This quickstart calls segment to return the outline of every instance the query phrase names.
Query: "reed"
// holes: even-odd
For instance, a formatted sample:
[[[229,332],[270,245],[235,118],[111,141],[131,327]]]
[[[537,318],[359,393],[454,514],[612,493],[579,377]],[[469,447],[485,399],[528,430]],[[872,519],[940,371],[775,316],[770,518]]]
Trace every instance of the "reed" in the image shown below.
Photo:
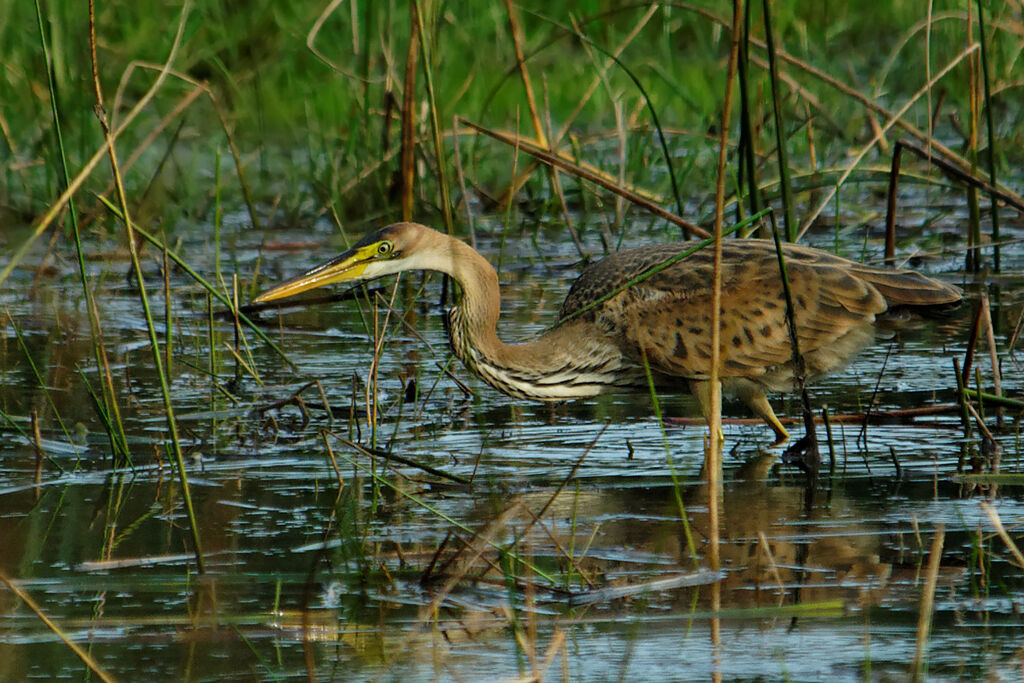
[[[146,323],[149,340],[164,407],[171,447],[181,488],[181,494],[189,521],[194,551],[199,572],[205,572],[199,528],[194,509],[171,396],[169,378],[161,354],[152,312],[149,302],[128,208],[128,203],[121,176],[110,125],[104,112],[104,100],[98,76],[98,62],[96,56],[96,43],[94,5],[90,0],[90,42],[94,76],[93,83],[95,90],[97,111],[104,133],[113,176],[117,189],[137,288]],[[167,60],[168,64],[173,63],[175,53],[182,38],[182,32],[188,12],[187,2],[182,10],[182,19]],[[170,344],[170,319],[165,343]]]

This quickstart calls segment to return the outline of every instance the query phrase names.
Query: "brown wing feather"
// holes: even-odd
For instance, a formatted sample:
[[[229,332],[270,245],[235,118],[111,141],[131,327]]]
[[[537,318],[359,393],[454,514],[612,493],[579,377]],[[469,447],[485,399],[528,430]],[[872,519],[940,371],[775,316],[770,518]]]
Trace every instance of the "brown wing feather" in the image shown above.
[[[786,244],[785,250],[801,349],[810,375],[823,374],[845,363],[871,339],[874,317],[892,305],[934,305],[959,301],[959,290],[911,271],[891,271],[864,266],[813,248]],[[583,314],[597,323],[600,330],[617,340],[624,352],[638,357],[645,353],[652,368],[669,375],[704,380],[709,373],[712,252],[706,248],[637,283]],[[770,386],[784,381],[790,374],[791,353],[783,292],[774,244],[768,240],[734,240],[723,243],[721,377],[759,378]],[[693,246],[686,242],[621,252],[586,269],[573,286],[562,308],[561,317],[572,315],[650,269]]]
[[[870,338],[870,327],[877,313],[886,309],[883,299],[871,285],[834,269],[813,268],[809,278],[806,266],[794,264],[790,271],[795,306],[798,338],[811,375],[823,374],[843,363]],[[792,356],[783,291],[779,278],[748,279],[725,285],[722,295],[722,327],[720,353],[720,373],[723,378],[736,377],[754,378],[767,375],[790,364]],[[706,379],[710,366],[710,293],[649,302],[629,315],[629,323],[620,327],[625,348],[642,349],[652,367],[666,374],[697,379]],[[852,347],[845,340],[854,335]]]

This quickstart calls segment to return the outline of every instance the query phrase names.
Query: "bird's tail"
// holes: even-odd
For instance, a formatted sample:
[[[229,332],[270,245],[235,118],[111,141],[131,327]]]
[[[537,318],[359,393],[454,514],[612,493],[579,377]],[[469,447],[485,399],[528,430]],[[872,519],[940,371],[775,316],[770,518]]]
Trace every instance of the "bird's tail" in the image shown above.
[[[943,310],[948,310],[960,304],[963,299],[962,291],[957,287],[909,270],[890,270],[859,265],[853,270],[857,276],[871,283],[885,299],[890,309],[903,307]]]

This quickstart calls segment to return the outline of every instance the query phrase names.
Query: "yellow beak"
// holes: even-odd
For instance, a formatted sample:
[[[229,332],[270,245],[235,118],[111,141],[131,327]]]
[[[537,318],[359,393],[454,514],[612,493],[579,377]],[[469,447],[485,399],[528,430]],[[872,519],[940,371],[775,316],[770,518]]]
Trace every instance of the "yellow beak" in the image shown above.
[[[312,289],[339,282],[358,280],[378,250],[375,243],[351,249],[303,274],[282,283],[264,292],[254,299],[254,303],[261,303],[288,297]]]

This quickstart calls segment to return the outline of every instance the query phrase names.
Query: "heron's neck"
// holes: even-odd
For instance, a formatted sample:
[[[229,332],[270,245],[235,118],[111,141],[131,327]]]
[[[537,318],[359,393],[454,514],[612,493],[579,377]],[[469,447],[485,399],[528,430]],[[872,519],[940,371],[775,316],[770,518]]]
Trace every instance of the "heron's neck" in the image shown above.
[[[449,238],[448,248],[451,253],[444,260],[444,272],[457,281],[461,290],[461,300],[449,313],[449,332],[454,353],[464,362],[471,363],[470,357],[473,350],[484,357],[499,362],[510,352],[510,346],[503,343],[497,338],[496,327],[500,312],[500,293],[497,273],[488,261],[471,247],[457,239]]]
[[[625,361],[620,351],[607,340],[587,328],[585,323],[571,323],[554,329],[529,342],[521,344],[505,344],[497,337],[496,328],[500,311],[500,294],[497,274],[487,260],[463,242],[449,238],[450,258],[444,259],[444,268],[439,268],[459,282],[463,299],[449,312],[448,325],[452,351],[474,372],[493,387],[516,397],[547,401],[556,401],[595,395],[626,380],[621,370]]]

